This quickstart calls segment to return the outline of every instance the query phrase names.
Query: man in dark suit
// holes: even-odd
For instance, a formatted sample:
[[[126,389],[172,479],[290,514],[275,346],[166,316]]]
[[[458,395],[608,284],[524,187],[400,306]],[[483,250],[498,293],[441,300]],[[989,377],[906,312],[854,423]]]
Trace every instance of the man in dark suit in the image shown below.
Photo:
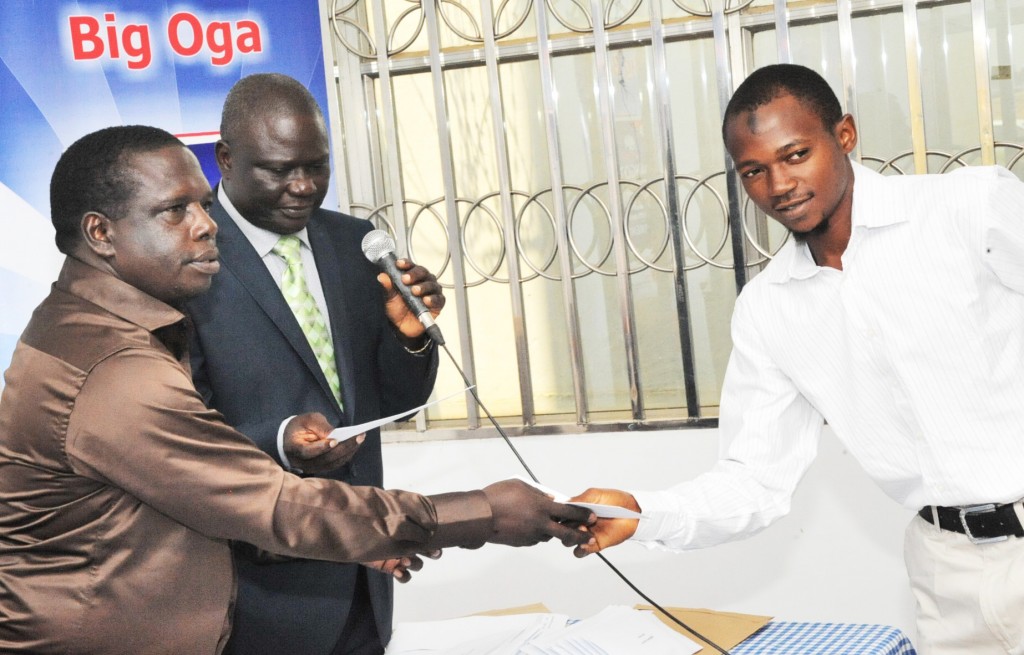
[[[339,479],[355,485],[383,485],[379,432],[371,431],[348,463],[349,449],[283,439],[283,427],[293,415],[319,411],[334,425],[358,424],[418,406],[430,396],[436,373],[437,351],[387,279],[361,252],[361,238],[373,227],[369,222],[320,208],[330,179],[329,144],[323,115],[315,100],[300,83],[284,75],[262,74],[245,77],[232,88],[225,102],[216,157],[222,176],[211,215],[218,225],[222,269],[207,293],[187,306],[195,328],[192,355],[194,382],[208,404],[288,469]],[[265,563],[239,547],[236,551],[239,584],[234,631],[227,652],[242,655],[300,653],[311,655],[381,653],[391,635],[393,576],[403,581],[423,564],[417,557],[359,565],[305,560]],[[282,291],[290,266],[278,247],[286,235],[295,235],[304,295],[315,301],[333,359],[316,349]],[[400,259],[405,281],[436,315],[445,302],[439,284],[427,270]]]

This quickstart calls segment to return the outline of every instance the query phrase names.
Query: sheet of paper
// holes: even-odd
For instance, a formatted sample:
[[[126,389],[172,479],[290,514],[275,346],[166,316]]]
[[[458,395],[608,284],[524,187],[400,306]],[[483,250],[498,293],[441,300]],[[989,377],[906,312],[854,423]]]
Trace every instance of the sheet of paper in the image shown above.
[[[329,433],[328,438],[340,442],[359,435],[372,429],[394,421],[404,416],[414,414],[429,406],[439,403],[466,392],[475,387],[471,386],[458,392],[449,395],[429,402],[417,407],[386,417],[373,421],[357,425],[340,427],[333,430]]]
[[[700,646],[686,637],[671,630],[652,616],[650,612],[643,612],[620,606],[609,606],[593,617],[576,622],[560,630],[551,630],[546,634],[529,642],[522,650],[523,655],[541,655],[569,653],[584,655],[691,655],[700,650]]]
[[[474,616],[436,621],[399,623],[386,650],[386,655],[517,655],[525,644],[549,631],[560,629],[568,623],[568,617],[560,614],[536,613],[507,616]]]
[[[591,510],[599,518],[620,518],[643,519],[642,514],[619,506],[570,501],[568,496],[561,492],[557,491],[523,476],[517,476],[518,479],[536,488],[546,494],[553,497],[556,502],[568,504],[585,508]]]
[[[701,648],[688,638],[670,629],[647,612],[620,606],[609,606],[593,617],[571,622],[566,616],[557,614],[532,614],[493,616],[475,616],[456,619],[398,624],[385,655],[692,655]]]

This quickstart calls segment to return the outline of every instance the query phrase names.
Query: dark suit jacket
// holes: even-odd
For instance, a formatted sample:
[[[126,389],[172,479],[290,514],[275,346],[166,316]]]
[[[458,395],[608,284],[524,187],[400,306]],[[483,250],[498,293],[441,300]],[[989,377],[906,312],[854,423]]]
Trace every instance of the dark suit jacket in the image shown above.
[[[373,227],[368,221],[324,210],[316,210],[307,227],[327,303],[344,405],[341,411],[302,331],[261,258],[218,202],[210,212],[217,224],[222,266],[209,291],[186,306],[194,325],[191,351],[194,383],[209,406],[223,413],[228,423],[250,437],[264,451],[279,461],[276,438],[280,423],[290,415],[321,411],[333,425],[357,424],[412,408],[425,401],[433,387],[437,364],[436,348],[423,355],[412,355],[402,347],[384,313],[381,287],[375,278],[379,270],[360,252],[361,238]],[[306,560],[258,564],[244,549],[236,549],[238,588],[232,639],[234,651],[248,655],[289,653],[328,654],[337,641],[349,612],[358,565]],[[383,485],[379,431],[373,430],[349,464],[328,476],[356,485]],[[392,579],[378,572],[367,571],[373,607],[383,644],[390,639],[392,614]]]

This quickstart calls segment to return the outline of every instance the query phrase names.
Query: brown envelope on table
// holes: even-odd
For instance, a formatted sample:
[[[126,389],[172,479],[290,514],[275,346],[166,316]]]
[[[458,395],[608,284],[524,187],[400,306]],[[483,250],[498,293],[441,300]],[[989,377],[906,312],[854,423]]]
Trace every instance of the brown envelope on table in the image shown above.
[[[672,608],[667,606],[666,610],[683,622],[724,649],[731,649],[755,633],[770,621],[772,617],[723,612],[704,609]],[[708,646],[700,639],[689,633],[656,610],[655,615],[664,623],[704,647],[695,655],[713,655],[719,651]],[[635,609],[654,610],[650,605],[636,605]]]
[[[664,608],[686,624],[724,649],[731,649],[759,630],[769,622],[772,617],[713,611],[706,609],[672,608]],[[529,605],[481,612],[475,615],[490,616],[497,616],[534,613],[546,613],[550,611],[542,602]],[[655,615],[665,624],[689,638],[699,645],[706,646],[695,655],[714,655],[717,651],[667,618],[659,612],[655,611]],[[636,605],[634,609],[645,610],[655,610],[651,605]]]

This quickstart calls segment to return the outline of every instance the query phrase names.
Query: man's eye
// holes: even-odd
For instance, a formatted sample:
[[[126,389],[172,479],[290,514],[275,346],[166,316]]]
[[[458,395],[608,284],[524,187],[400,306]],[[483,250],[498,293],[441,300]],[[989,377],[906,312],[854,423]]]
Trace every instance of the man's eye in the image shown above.
[[[188,208],[186,204],[176,204],[166,207],[162,212],[162,216],[168,221],[175,223],[182,221],[188,215]]]
[[[748,169],[741,172],[741,177],[748,179],[753,177],[757,174],[760,173],[761,169]]]
[[[808,149],[802,149],[792,153],[788,158],[791,161],[797,161],[801,160],[805,158],[809,151]]]

